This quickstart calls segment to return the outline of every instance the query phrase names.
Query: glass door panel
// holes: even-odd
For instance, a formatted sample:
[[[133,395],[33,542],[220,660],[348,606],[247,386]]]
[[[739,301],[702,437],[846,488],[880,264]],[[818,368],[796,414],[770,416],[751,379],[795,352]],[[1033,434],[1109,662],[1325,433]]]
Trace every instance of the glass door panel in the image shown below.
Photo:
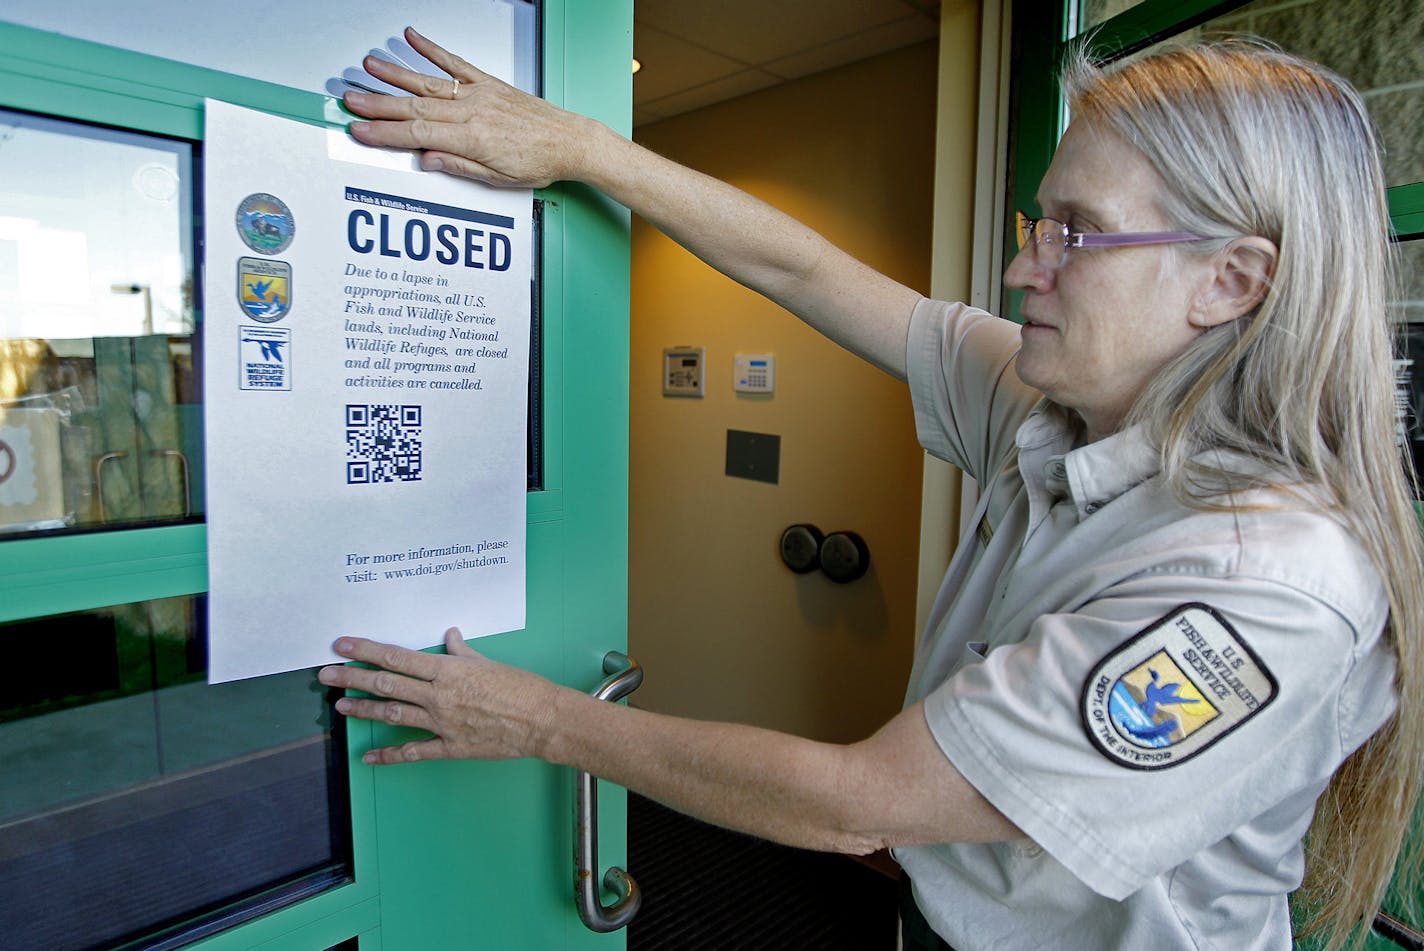
[[[1166,42],[1188,42],[1197,38],[1242,34],[1264,37],[1288,51],[1323,64],[1348,79],[1363,95],[1384,146],[1386,186],[1391,187],[1424,181],[1424,138],[1417,133],[1424,120],[1424,40],[1424,5],[1412,0],[1299,0],[1285,5],[1277,0],[1256,0],[1174,36]],[[1080,8],[1084,16],[1093,2],[1084,0]],[[1124,4],[1114,3],[1113,14]]]
[[[0,703],[0,893],[0,934],[14,951],[59,951],[112,945],[120,940],[176,930],[193,933],[211,920],[264,911],[350,878],[351,856],[344,741],[334,730],[326,693],[309,670],[212,687],[205,685],[205,598],[190,595],[0,625],[0,639],[27,675]]]
[[[193,247],[193,154],[189,143],[0,110],[0,533],[123,527],[194,519],[202,510],[200,386],[196,376]]]
[[[1081,0],[1078,6],[1079,27],[1080,31],[1092,29],[1119,14],[1140,4],[1144,0]]]
[[[1398,243],[1401,291],[1392,315],[1400,328],[1400,358],[1396,362],[1396,373],[1399,383],[1397,397],[1401,418],[1401,427],[1406,436],[1417,480],[1424,482],[1424,239]]]
[[[1350,81],[1364,96],[1385,147],[1386,184],[1390,187],[1424,180],[1424,140],[1417,134],[1424,117],[1424,25],[1424,6],[1414,0],[1306,0],[1289,4],[1258,0],[1202,25],[1206,32],[1247,32],[1268,38],[1289,51],[1331,67]]]

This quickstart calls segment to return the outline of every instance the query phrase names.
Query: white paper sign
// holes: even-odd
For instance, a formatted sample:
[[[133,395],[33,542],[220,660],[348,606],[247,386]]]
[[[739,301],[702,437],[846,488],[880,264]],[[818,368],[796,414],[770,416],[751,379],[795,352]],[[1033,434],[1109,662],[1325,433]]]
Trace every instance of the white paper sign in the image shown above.
[[[526,456],[532,197],[529,191],[498,190],[417,169],[412,155],[364,148],[345,135],[211,100],[206,103],[205,164],[204,386],[209,562],[209,680],[216,683],[335,661],[330,645],[339,634],[359,634],[421,648],[438,642],[452,624],[471,637],[520,629],[525,619]]]
[[[12,531],[64,527],[60,440],[61,413],[53,408],[30,408],[0,407],[0,531]]]
[[[536,9],[527,0],[428,0],[417,6],[391,4],[388,0],[247,0],[239,4],[212,2],[196,5],[190,0],[144,0],[140,3],[117,3],[112,0],[6,0],[0,7],[0,20],[309,91],[339,96],[345,89],[335,79],[350,75],[367,84],[371,80],[356,68],[377,37],[390,36],[396,43],[375,42],[373,52],[390,52],[403,45],[402,30],[408,25],[487,72],[530,91],[536,54]],[[413,58],[408,65],[419,70],[420,62]]]

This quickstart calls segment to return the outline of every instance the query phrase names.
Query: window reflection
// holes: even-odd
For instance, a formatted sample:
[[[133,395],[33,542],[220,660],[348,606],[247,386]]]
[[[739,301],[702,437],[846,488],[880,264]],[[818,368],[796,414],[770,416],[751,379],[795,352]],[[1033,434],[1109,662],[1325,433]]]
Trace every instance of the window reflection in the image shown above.
[[[202,512],[200,393],[194,354],[192,147],[185,143],[0,110],[0,532],[50,531],[172,521],[195,517]]]
[[[1391,316],[1397,321],[1400,337],[1400,352],[1395,368],[1400,382],[1398,397],[1402,429],[1407,439],[1416,477],[1424,486],[1424,240],[1411,240],[1397,245],[1400,274],[1399,285],[1400,293],[1392,308]]]
[[[8,656],[25,672],[0,701],[0,930],[3,946],[14,951],[79,951],[173,929],[192,934],[208,917],[224,919],[270,907],[276,888],[292,900],[351,877],[344,743],[334,730],[327,695],[309,670],[209,687],[205,682],[205,598],[194,596],[156,600],[0,625]],[[267,903],[245,909],[242,902],[260,892]]]
[[[1144,0],[1080,0],[1078,7],[1078,32],[1086,31],[1127,10],[1140,4]]]
[[[1391,315],[1397,322],[1424,325],[1424,239],[1405,240],[1395,245],[1399,270],[1397,299],[1392,304]]]
[[[1245,32],[1269,38],[1286,49],[1337,70],[1363,94],[1384,146],[1386,183],[1390,187],[1424,180],[1424,139],[1417,134],[1424,109],[1424,6],[1416,0],[1306,0],[1289,4],[1259,0],[1205,24],[1203,30]]]
[[[1417,133],[1424,118],[1424,19],[1424,4],[1410,0],[1255,0],[1192,29],[1175,35],[1165,42],[1188,42],[1201,38],[1243,34],[1264,37],[1288,51],[1327,66],[1349,80],[1362,94],[1383,144],[1386,185],[1390,187],[1424,181],[1424,138]],[[1081,9],[1085,15],[1089,6],[1111,16],[1132,3],[1106,0],[1096,4],[1083,0]]]

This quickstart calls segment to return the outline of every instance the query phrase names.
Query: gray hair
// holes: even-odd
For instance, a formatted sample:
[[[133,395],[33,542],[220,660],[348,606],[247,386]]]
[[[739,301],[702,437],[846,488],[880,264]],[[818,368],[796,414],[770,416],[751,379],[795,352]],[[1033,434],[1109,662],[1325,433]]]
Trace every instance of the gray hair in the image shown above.
[[[1211,254],[1233,236],[1267,237],[1280,250],[1269,291],[1254,312],[1202,335],[1148,390],[1135,408],[1134,419],[1148,421],[1170,449],[1167,472],[1184,473],[1204,447],[1235,448],[1267,459],[1299,477],[1328,484],[1332,458],[1365,449],[1360,443],[1383,433],[1393,461],[1392,339],[1385,311],[1389,289],[1388,214],[1375,134],[1359,95],[1334,73],[1257,42],[1229,41],[1169,50],[1099,72],[1078,62],[1067,80],[1074,116],[1111,129],[1145,154],[1166,183],[1161,209],[1183,229],[1222,240],[1174,247],[1174,254]],[[1348,482],[1335,486],[1348,493],[1360,487]]]

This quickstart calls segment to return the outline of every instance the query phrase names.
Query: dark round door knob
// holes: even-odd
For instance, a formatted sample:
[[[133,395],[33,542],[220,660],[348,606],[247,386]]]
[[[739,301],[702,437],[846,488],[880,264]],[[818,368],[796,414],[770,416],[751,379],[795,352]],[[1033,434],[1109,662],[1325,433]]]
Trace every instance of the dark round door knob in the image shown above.
[[[816,526],[809,524],[794,524],[785,529],[781,537],[780,547],[782,560],[792,571],[802,574],[816,570],[820,565],[820,548],[824,538],[823,534]]]
[[[870,563],[870,553],[864,540],[855,532],[840,531],[828,534],[820,545],[820,562],[822,571],[834,582],[847,583],[862,577],[867,571]]]

